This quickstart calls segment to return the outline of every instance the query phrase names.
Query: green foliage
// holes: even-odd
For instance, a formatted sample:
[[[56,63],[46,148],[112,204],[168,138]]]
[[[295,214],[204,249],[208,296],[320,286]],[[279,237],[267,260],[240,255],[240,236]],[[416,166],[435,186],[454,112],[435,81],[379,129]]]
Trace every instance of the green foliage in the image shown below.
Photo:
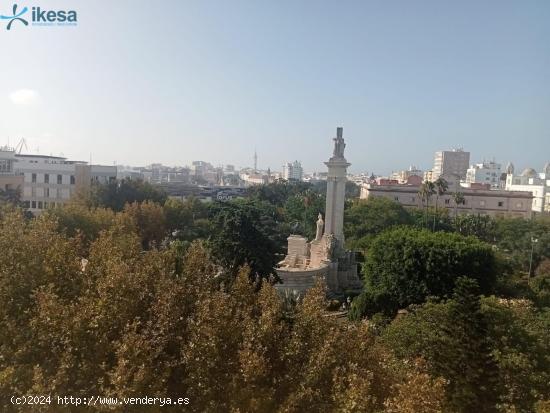
[[[99,184],[93,185],[90,197],[90,201],[92,205],[99,207],[109,208],[115,211],[122,211],[127,203],[150,201],[163,205],[167,198],[166,194],[149,183],[141,180],[125,179],[118,180],[104,184]]]
[[[459,233],[466,236],[475,236],[478,238],[487,242],[492,242],[495,237],[495,221],[491,217],[474,214],[468,214],[464,215],[457,215],[453,221],[454,230]]]
[[[311,188],[311,185],[300,181],[286,180],[281,179],[265,185],[259,185],[251,186],[247,191],[249,196],[254,199],[265,202],[277,207],[283,207],[287,200],[292,196],[300,194]]]
[[[325,197],[309,189],[301,193],[289,197],[284,206],[284,215],[286,222],[290,225],[292,233],[299,234],[311,239],[315,237],[316,231],[316,223],[318,219],[318,214],[322,213],[324,217],[325,209]]]
[[[280,230],[281,218],[275,208],[268,203],[255,200],[238,200],[231,202],[216,202],[210,205],[210,214],[212,225],[212,233],[209,243],[213,254],[224,268],[234,275],[242,265],[247,264],[251,267],[253,276],[257,274],[266,277],[273,273],[273,269],[277,261],[277,255],[283,252],[285,236]]]
[[[101,231],[112,227],[117,222],[116,213],[109,209],[101,208],[90,208],[80,203],[72,202],[60,207],[49,209],[46,213],[57,221],[60,230],[64,232],[71,237],[80,237],[87,245],[98,237]]]
[[[325,288],[320,283],[286,314],[277,291],[268,283],[252,285],[248,268],[242,268],[231,286],[220,290],[217,278],[219,271],[202,244],[193,242],[181,262],[174,248],[143,250],[140,229],[126,223],[136,211],[121,213],[112,225],[102,230],[90,242],[87,266],[81,264],[79,236],[70,237],[51,214],[26,221],[19,211],[3,214],[0,220],[0,322],[0,411],[27,412],[28,406],[9,405],[10,395],[41,394],[83,396],[98,395],[116,397],[190,397],[191,401],[184,411],[199,412],[353,412],[376,413],[387,407],[393,412],[410,412],[411,406],[430,406],[431,412],[441,405],[442,380],[430,377],[421,365],[410,366],[396,359],[374,337],[365,324],[345,325],[326,314]],[[101,406],[57,406],[52,411],[105,411]],[[143,218],[155,220],[156,213],[137,211]],[[167,407],[144,410],[141,405],[136,411],[173,411]],[[112,406],[109,410],[126,413],[128,406]],[[143,203],[141,209],[155,204]]]
[[[347,243],[350,248],[363,250],[367,248],[376,235],[387,229],[395,226],[412,224],[411,218],[408,212],[398,203],[385,198],[373,198],[366,200],[357,200],[345,211],[344,228]]]
[[[457,278],[464,275],[477,280],[484,293],[490,292],[495,283],[496,269],[494,255],[490,246],[481,242],[475,238],[440,232],[435,233],[411,228],[398,228],[382,233],[371,244],[364,267],[365,286],[364,297],[357,302],[354,314],[371,315],[379,311],[395,313],[399,308],[404,308],[411,304],[421,304],[428,296],[448,297],[452,294]]]
[[[400,359],[413,360],[420,356],[427,361],[431,373],[449,379],[447,390],[447,408],[443,411],[495,411],[495,404],[500,411],[531,412],[538,400],[544,400],[550,392],[550,375],[548,351],[550,314],[547,310],[537,310],[527,300],[506,300],[493,297],[479,299],[470,279],[465,286],[462,281],[452,300],[440,303],[430,302],[412,308],[409,314],[396,318],[382,334],[381,341],[392,348]]]

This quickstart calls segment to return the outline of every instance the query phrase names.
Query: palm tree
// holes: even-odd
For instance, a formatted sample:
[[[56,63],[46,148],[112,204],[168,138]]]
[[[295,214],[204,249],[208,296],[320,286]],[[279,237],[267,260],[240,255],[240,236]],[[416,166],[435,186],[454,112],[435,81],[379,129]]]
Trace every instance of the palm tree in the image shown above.
[[[456,192],[454,193],[453,193],[452,197],[455,204],[455,219],[456,219],[458,212],[458,205],[466,203],[465,202],[465,198],[464,193],[460,192]]]
[[[445,194],[448,188],[448,184],[446,180],[442,177],[438,177],[438,179],[433,183],[436,191],[435,213],[434,215],[433,224],[433,231],[435,231],[436,222],[438,207],[438,201],[439,197]]]
[[[420,197],[423,205],[425,205],[425,222],[427,228],[428,226],[428,211],[429,203],[431,198],[435,193],[435,186],[433,182],[426,180],[420,187],[418,194]]]

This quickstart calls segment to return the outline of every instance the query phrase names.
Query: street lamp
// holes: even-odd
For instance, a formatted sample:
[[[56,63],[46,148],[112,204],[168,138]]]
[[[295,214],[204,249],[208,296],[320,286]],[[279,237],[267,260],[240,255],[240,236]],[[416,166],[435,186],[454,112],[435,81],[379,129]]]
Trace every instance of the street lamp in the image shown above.
[[[528,285],[531,277],[532,265],[533,258],[534,246],[538,241],[538,239],[533,237],[531,237],[531,242],[532,246],[530,255],[530,259],[528,277]]]

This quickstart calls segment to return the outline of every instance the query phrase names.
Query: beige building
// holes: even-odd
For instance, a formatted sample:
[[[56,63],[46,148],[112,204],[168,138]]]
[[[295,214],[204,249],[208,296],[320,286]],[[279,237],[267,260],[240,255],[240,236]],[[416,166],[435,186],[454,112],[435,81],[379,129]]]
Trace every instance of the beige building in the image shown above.
[[[437,200],[438,207],[448,209],[451,215],[456,211],[459,214],[475,214],[499,217],[515,217],[530,218],[532,214],[532,207],[533,195],[529,192],[519,191],[491,190],[486,187],[462,187],[454,188],[451,182],[449,191]],[[414,185],[386,185],[364,184],[361,189],[360,198],[365,199],[373,197],[383,197],[397,202],[406,207],[413,207],[420,208],[424,207],[419,192],[420,186]],[[456,190],[464,194],[465,204],[456,205],[453,199],[453,194]],[[431,207],[437,201],[434,195],[430,201]]]

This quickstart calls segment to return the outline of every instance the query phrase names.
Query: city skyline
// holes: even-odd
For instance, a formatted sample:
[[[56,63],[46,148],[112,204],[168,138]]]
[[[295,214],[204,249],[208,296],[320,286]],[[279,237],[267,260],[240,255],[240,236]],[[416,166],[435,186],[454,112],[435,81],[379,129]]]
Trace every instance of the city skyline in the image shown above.
[[[141,166],[155,162],[182,166],[195,160],[252,167],[255,148],[260,169],[280,170],[283,163],[299,159],[306,171],[321,170],[325,151],[330,148],[335,126],[342,126],[349,148],[350,171],[386,174],[413,165],[425,170],[432,167],[434,152],[460,146],[472,153],[471,164],[494,158],[504,165],[511,160],[519,170],[530,166],[539,171],[550,156],[550,51],[549,4],[545,2],[464,2],[454,5],[435,2],[383,4],[348,2],[345,6],[328,3],[233,3],[169,2],[157,10],[151,3],[122,1],[110,5],[108,16],[97,3],[49,0],[51,8],[73,7],[80,17],[76,28],[18,27],[0,33],[3,53],[11,58],[0,79],[0,145],[13,144],[25,136],[32,154],[38,146],[42,154],[60,155],[93,163]],[[143,23],[163,21],[149,30],[143,30]]]

